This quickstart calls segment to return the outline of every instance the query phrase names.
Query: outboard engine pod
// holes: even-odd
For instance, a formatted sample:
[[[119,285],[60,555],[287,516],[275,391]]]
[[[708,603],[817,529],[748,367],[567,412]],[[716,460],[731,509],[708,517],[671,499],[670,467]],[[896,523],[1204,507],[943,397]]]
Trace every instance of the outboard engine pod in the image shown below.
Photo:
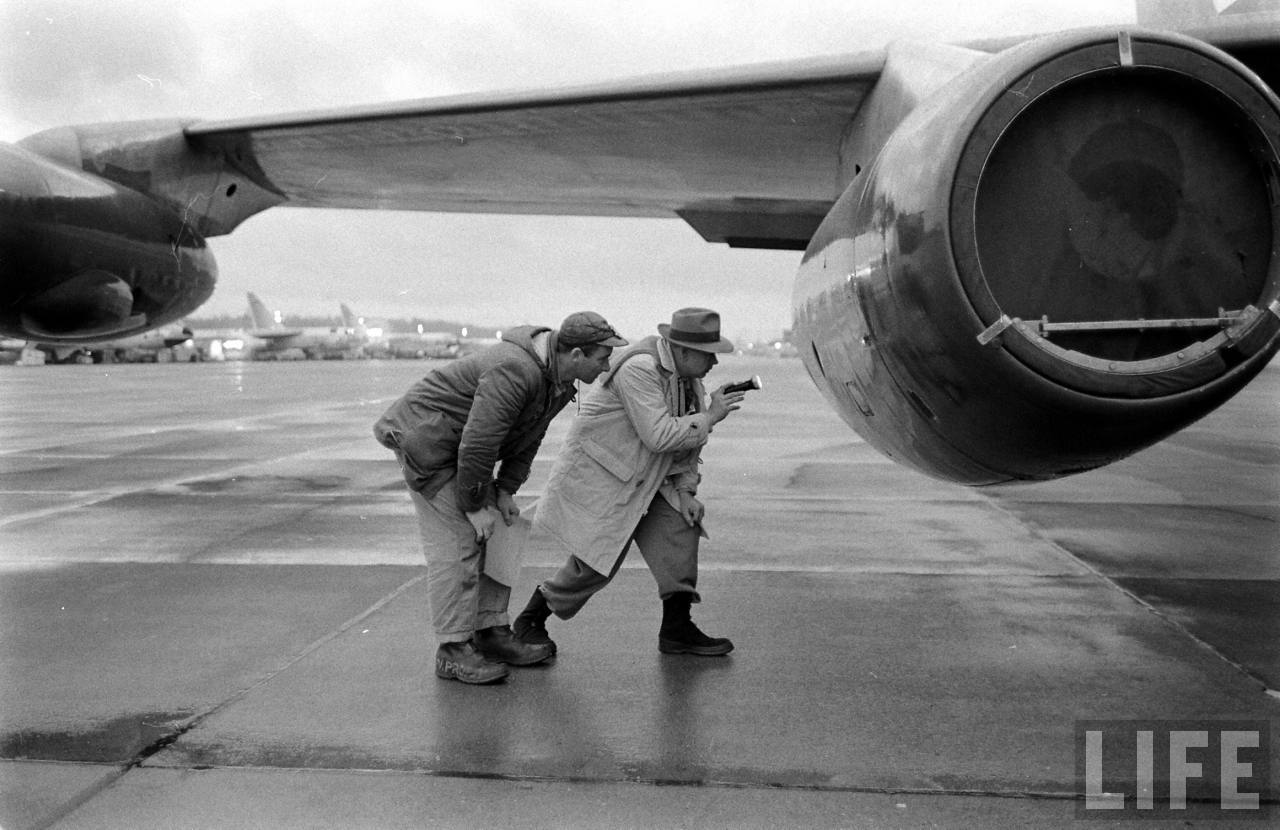
[[[1153,397],[1193,388],[1221,376],[1274,340],[1280,319],[1275,313],[1279,285],[1274,252],[1280,231],[1276,108],[1263,89],[1243,72],[1197,49],[1193,42],[1161,42],[1124,33],[1104,43],[1074,49],[1034,67],[1008,85],[984,112],[961,154],[952,194],[951,228],[958,275],[986,330],[983,340],[995,340],[1045,376],[1087,393],[1122,397]]]
[[[1167,33],[1091,30],[1034,40],[980,61],[913,108],[888,138],[871,166],[856,176],[810,242],[794,289],[795,342],[818,387],[856,431],[888,456],[937,477],[969,484],[1044,480],[1099,467],[1157,442],[1211,411],[1244,386],[1280,347],[1280,102],[1268,87],[1236,60],[1199,41]]]

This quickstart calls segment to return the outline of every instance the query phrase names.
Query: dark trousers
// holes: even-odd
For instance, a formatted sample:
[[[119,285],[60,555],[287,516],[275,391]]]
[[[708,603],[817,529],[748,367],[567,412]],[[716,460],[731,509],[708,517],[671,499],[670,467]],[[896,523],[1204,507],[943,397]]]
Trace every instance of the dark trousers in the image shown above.
[[[539,586],[550,607],[559,618],[568,619],[577,614],[593,594],[611,583],[634,541],[657,583],[660,598],[664,600],[677,593],[686,592],[693,594],[693,602],[701,601],[696,591],[699,529],[688,525],[678,511],[671,507],[660,494],[655,494],[650,506],[614,563],[608,575],[601,574],[573,556],[549,579]]]

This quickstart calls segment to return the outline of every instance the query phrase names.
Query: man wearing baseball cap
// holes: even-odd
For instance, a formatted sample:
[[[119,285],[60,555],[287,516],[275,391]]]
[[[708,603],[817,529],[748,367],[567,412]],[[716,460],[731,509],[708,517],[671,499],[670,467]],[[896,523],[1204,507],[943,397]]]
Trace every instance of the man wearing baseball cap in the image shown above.
[[[509,526],[520,511],[512,498],[526,478],[550,421],[574,398],[576,381],[591,383],[608,368],[613,347],[628,345],[599,313],[585,311],[568,315],[558,330],[531,326],[513,328],[494,346],[440,366],[413,385],[374,425],[375,438],[396,454],[417,513],[427,565],[428,594],[434,630],[439,644],[435,660],[436,675],[471,684],[495,683],[508,675],[507,665],[525,666],[543,662],[555,652],[552,646],[522,643],[513,636],[508,619],[509,588],[485,572],[486,543],[500,520]]]
[[[708,637],[691,621],[690,606],[697,601],[697,557],[704,507],[697,498],[699,454],[714,425],[739,408],[744,393],[716,389],[707,401],[701,380],[717,362],[717,354],[733,351],[732,343],[720,335],[720,315],[706,308],[684,308],[673,313],[671,323],[658,325],[659,335],[647,337],[621,354],[603,380],[584,399],[555,464],[534,521],[569,557],[557,573],[539,586],[512,626],[516,635],[525,645],[555,647],[544,624],[551,614],[568,620],[614,577],[633,541],[656,579],[663,610],[658,646],[661,652],[710,656],[727,654],[734,646],[727,638]]]

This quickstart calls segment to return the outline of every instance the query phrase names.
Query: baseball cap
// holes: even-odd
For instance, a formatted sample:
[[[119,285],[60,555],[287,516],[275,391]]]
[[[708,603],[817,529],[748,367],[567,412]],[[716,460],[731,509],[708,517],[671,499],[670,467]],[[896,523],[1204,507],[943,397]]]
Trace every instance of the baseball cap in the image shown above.
[[[558,336],[559,342],[570,347],[593,345],[601,345],[616,347],[628,345],[628,341],[618,335],[611,325],[600,314],[590,311],[581,311],[569,315],[561,324]]]

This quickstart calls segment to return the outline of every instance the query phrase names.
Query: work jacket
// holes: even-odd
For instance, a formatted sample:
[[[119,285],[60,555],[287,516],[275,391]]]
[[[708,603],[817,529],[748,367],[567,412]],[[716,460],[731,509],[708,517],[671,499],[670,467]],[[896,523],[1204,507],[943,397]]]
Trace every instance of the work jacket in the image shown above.
[[[704,389],[699,379],[678,377],[667,342],[655,336],[642,340],[620,355],[613,367],[586,395],[565,439],[536,512],[535,527],[597,572],[608,574],[657,492],[678,510],[680,490],[696,494],[700,448],[707,441],[712,424],[703,404]]]
[[[546,328],[525,326],[508,331],[498,344],[439,367],[416,383],[384,413],[374,426],[376,440],[399,454],[407,485],[429,499],[455,474],[458,507],[470,513],[494,502],[495,486],[513,495],[525,481],[550,421],[574,398],[573,380],[560,379],[556,370],[554,332]]]

